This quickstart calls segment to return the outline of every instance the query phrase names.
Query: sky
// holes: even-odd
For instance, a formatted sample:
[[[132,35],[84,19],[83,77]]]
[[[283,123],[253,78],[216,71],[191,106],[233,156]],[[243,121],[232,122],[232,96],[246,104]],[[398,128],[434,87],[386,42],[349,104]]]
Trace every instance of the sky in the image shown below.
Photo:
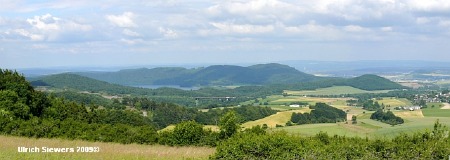
[[[55,1],[45,0],[24,1],[18,0],[0,0],[0,68],[23,68],[71,66],[115,66],[204,63],[228,64],[233,63],[258,63],[294,60],[346,61],[369,60],[407,60],[450,61],[450,1],[444,0],[275,0],[125,0],[59,0]]]

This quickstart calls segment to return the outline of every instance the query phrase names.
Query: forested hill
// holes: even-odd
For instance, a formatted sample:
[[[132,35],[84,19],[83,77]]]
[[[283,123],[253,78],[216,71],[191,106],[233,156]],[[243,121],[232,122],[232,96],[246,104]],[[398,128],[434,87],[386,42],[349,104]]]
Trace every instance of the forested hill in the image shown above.
[[[197,95],[195,93],[191,93],[183,90],[171,88],[149,89],[140,88],[124,86],[116,84],[112,84],[107,82],[101,81],[94,79],[74,74],[68,73],[64,73],[62,74],[58,74],[40,77],[34,78],[32,79],[31,84],[35,86],[50,86],[63,89],[75,89],[80,91],[99,92],[104,92],[112,94],[126,94],[149,95],[157,95],[163,93],[166,95],[170,94],[173,95],[183,95],[187,96],[189,93],[189,96],[205,96],[201,94]]]
[[[343,85],[346,85],[365,90],[383,90],[396,89],[400,89],[407,88],[397,83],[391,81],[387,79],[376,75],[367,74],[361,76],[349,79],[344,82]]]
[[[276,84],[283,84],[303,82],[316,80],[321,78],[308,74],[304,73],[286,65],[273,63],[269,64],[260,64],[247,67],[228,65],[215,65],[204,68],[189,69],[177,67],[170,67],[147,69],[147,68],[123,70],[116,72],[91,72],[75,73],[77,74],[95,79],[117,84],[128,85],[176,85],[189,87],[190,86],[228,85],[253,85]]]

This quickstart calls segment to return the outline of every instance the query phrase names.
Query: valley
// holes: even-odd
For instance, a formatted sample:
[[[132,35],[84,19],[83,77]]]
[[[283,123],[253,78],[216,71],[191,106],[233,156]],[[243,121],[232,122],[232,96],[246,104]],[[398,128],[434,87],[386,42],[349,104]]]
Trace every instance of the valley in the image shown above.
[[[432,124],[450,125],[450,115],[448,90],[436,88],[408,88],[383,77],[368,74],[350,78],[330,77],[319,77],[303,73],[288,66],[276,64],[263,64],[246,67],[219,65],[210,67],[191,69],[176,68],[134,69],[105,73],[66,73],[35,77],[27,77],[27,81],[7,82],[5,86],[19,86],[10,84],[33,85],[29,88],[3,88],[4,103],[11,103],[15,106],[25,105],[42,107],[41,111],[33,109],[25,117],[16,110],[2,109],[3,116],[22,117],[17,121],[6,118],[2,131],[7,135],[33,137],[43,141],[54,141],[58,137],[61,144],[74,142],[99,145],[106,149],[117,143],[133,151],[111,153],[107,150],[100,154],[41,154],[41,156],[56,160],[62,156],[75,159],[113,156],[128,159],[131,154],[136,153],[135,158],[140,159],[147,156],[156,156],[160,159],[197,158],[204,159],[220,155],[223,142],[231,141],[239,137],[227,136],[224,127],[225,117],[231,118],[233,123],[227,124],[236,127],[232,134],[244,136],[248,134],[261,134],[269,136],[276,136],[283,132],[287,137],[313,139],[324,134],[336,137],[361,138],[373,141],[382,140],[388,142],[404,135],[413,136],[435,130]],[[130,76],[154,77],[167,72],[165,79],[143,79],[125,84],[126,79],[122,81],[113,81]],[[385,118],[381,120],[374,119],[373,114],[387,113],[400,122]],[[27,101],[18,100],[6,95],[14,93],[33,98]],[[0,146],[8,149],[5,156],[16,157],[11,146]],[[22,143],[41,144],[31,139],[16,139]],[[143,86],[159,85],[159,81],[167,82],[160,87],[148,88]],[[197,150],[206,150],[211,151],[200,155]],[[188,90],[174,86],[196,87]],[[41,93],[43,97],[25,95]],[[5,136],[5,141],[16,138]],[[99,79],[109,77],[108,82]],[[184,81],[172,81],[170,77]],[[14,72],[11,76],[20,79]],[[27,131],[30,127],[37,131]],[[141,87],[131,87],[126,85],[133,85]],[[435,87],[441,84],[430,84]],[[82,76],[87,74],[91,77]],[[113,144],[102,144],[108,142]]]

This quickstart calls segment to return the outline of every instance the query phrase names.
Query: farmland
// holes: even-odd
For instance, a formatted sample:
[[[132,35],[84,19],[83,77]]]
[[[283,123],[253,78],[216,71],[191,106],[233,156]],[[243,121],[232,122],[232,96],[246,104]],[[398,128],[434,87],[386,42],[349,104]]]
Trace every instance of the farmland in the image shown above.
[[[434,122],[439,119],[444,125],[450,126],[450,109],[441,109],[442,105],[441,103],[431,104],[426,109],[411,111],[403,111],[393,110],[393,107],[402,106],[411,106],[412,104],[406,99],[402,98],[386,97],[376,100],[378,103],[391,106],[391,109],[396,116],[400,116],[405,120],[404,124],[394,126],[374,120],[370,119],[370,116],[373,111],[367,111],[362,109],[361,107],[347,106],[346,101],[351,98],[324,98],[318,97],[296,96],[295,95],[285,96],[273,95],[275,96],[269,96],[264,99],[259,99],[259,102],[266,102],[267,106],[281,110],[277,114],[261,119],[243,124],[243,127],[247,128],[256,125],[261,125],[266,124],[271,128],[271,131],[278,131],[283,130],[292,134],[306,136],[312,136],[322,131],[332,135],[335,134],[339,135],[352,136],[375,138],[391,138],[402,133],[412,133],[432,129]],[[347,112],[347,119],[349,123],[344,122],[319,124],[312,124],[289,126],[285,126],[285,123],[290,120],[290,118],[293,112],[309,112],[310,110],[306,107],[297,108],[289,107],[289,104],[297,102],[305,102],[311,105],[320,102],[326,103]],[[353,115],[357,116],[357,124],[350,124],[350,120]],[[282,125],[283,127],[273,128],[276,124]],[[432,109],[431,105],[436,105]]]
[[[380,99],[382,100],[378,100],[376,101],[380,104],[384,104],[385,106],[398,107],[408,106],[412,106],[411,101],[410,103],[407,99],[403,98],[396,98],[390,97],[386,97],[384,98]]]
[[[427,105],[428,107],[422,110],[424,115],[424,116],[429,117],[450,117],[450,109],[446,109],[447,106],[448,108],[448,104],[446,105],[444,105],[440,103],[431,103]]]

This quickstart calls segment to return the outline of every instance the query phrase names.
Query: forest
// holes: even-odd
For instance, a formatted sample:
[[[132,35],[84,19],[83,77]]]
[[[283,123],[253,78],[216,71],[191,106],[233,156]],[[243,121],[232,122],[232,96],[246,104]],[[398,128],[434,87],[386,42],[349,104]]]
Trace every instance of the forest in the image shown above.
[[[313,106],[309,106],[311,107],[309,108],[313,110],[309,113],[297,113],[293,112],[291,118],[291,122],[295,123],[296,124],[302,124],[323,123],[332,123],[344,121],[346,120],[347,114],[343,111],[339,109],[330,106],[324,103],[317,103]]]
[[[400,117],[394,115],[391,111],[383,112],[383,110],[381,109],[379,109],[371,115],[370,119],[374,119],[388,124],[395,125],[404,123],[404,120]]]

